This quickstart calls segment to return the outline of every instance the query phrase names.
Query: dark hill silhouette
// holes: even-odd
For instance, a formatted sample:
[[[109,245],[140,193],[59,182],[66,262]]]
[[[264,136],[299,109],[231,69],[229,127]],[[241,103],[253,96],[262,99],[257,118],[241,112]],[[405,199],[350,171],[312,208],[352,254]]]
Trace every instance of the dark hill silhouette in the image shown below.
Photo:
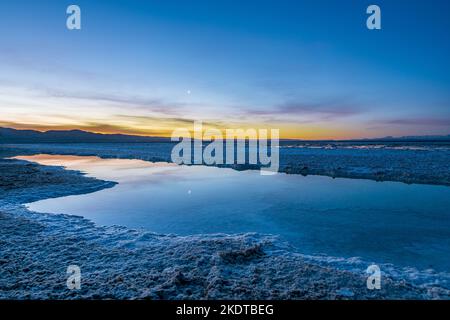
[[[159,142],[170,141],[170,138],[158,137],[138,136],[118,134],[101,134],[78,130],[52,130],[43,132],[32,130],[19,130],[8,128],[0,128],[0,143],[127,143],[150,142]]]

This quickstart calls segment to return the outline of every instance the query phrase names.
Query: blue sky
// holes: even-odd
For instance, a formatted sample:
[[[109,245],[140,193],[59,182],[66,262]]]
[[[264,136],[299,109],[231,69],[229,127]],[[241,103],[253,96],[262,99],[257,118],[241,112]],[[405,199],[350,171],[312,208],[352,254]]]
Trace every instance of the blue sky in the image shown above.
[[[450,38],[449,1],[359,1],[355,0],[283,1],[73,1],[17,1],[0,2],[0,125],[18,128],[32,128],[41,130],[78,128],[98,132],[117,132],[156,135],[168,135],[175,128],[189,125],[191,120],[199,120],[216,127],[257,127],[280,128],[282,137],[297,138],[354,138],[405,135],[450,134]],[[71,4],[79,4],[82,14],[82,30],[69,31],[66,27],[66,7]],[[366,29],[366,7],[371,4],[380,5],[382,16],[382,30]]]

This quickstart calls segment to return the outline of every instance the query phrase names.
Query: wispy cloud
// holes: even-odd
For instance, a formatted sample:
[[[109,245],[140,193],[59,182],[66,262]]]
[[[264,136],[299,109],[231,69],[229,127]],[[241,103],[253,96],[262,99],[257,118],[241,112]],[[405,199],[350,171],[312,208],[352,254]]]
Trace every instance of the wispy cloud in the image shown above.
[[[186,104],[177,102],[166,102],[161,99],[144,97],[143,96],[121,95],[106,93],[80,92],[75,92],[50,89],[46,89],[46,94],[51,97],[58,98],[64,98],[99,102],[108,103],[125,106],[127,107],[142,108],[146,110],[164,114],[176,115],[181,113],[181,109],[187,106]]]
[[[281,116],[287,116],[292,118],[292,120],[298,121],[301,123],[310,122],[329,121],[358,115],[365,112],[364,108],[344,99],[336,99],[317,102],[293,101],[286,102],[272,107],[257,110],[251,109],[246,110],[246,115],[259,116],[269,116],[274,118]],[[305,116],[308,119],[300,119]]]
[[[327,102],[308,104],[298,102],[289,103],[279,106],[277,111],[281,113],[291,114],[298,115],[317,115],[319,119],[324,120],[331,120],[339,118],[347,117],[355,115],[362,113],[361,109],[355,106],[349,104],[336,102],[327,103]]]
[[[450,118],[433,118],[417,117],[415,118],[397,118],[393,119],[377,120],[371,121],[371,123],[383,125],[417,126],[441,126],[448,127],[450,132]]]
[[[116,119],[120,121],[125,121],[133,123],[136,125],[146,125],[154,123],[163,123],[168,126],[175,128],[184,127],[188,127],[193,125],[194,121],[198,121],[200,119],[189,118],[167,117],[144,116],[124,115],[114,115],[112,119]],[[217,128],[226,128],[228,124],[222,121],[209,120],[211,121],[202,121],[203,126],[209,126]]]
[[[52,58],[45,54],[38,54],[34,52],[35,55],[30,55],[29,53],[14,47],[1,45],[0,48],[0,64],[5,64],[20,70],[25,70],[28,72],[36,72],[42,75],[68,75],[72,78],[76,77],[85,81],[88,80],[93,80],[99,77],[99,74],[90,70],[74,68],[70,64],[66,64]]]

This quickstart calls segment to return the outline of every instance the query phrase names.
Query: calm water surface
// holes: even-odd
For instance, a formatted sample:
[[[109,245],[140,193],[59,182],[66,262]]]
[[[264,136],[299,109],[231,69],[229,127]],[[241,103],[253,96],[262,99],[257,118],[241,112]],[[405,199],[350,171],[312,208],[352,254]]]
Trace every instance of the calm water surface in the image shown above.
[[[437,271],[450,271],[450,187],[348,179],[334,179],[327,177],[278,174],[273,176],[261,176],[257,170],[240,172],[229,169],[199,166],[182,166],[166,163],[153,163],[136,160],[101,159],[94,157],[56,156],[41,155],[21,158],[47,165],[61,165],[71,169],[80,170],[96,178],[119,182],[115,187],[90,194],[71,196],[34,202],[28,205],[32,211],[81,215],[101,225],[121,225],[134,228],[143,228],[153,232],[185,235],[209,233],[230,233],[255,232],[278,235],[300,249],[302,253],[347,257],[359,256],[368,261],[415,267],[421,269],[433,268]]]

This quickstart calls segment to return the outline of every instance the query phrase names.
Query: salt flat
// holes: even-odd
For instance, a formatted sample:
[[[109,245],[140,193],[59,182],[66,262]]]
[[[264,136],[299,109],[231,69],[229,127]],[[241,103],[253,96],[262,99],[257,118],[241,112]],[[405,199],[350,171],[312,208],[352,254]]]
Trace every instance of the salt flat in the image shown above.
[[[117,186],[113,181],[106,181],[84,176],[78,172],[65,170],[61,167],[43,166],[18,160],[4,160],[0,161],[0,226],[3,231],[0,237],[0,298],[38,299],[61,298],[65,299],[92,298],[209,299],[218,298],[241,299],[358,299],[385,298],[450,299],[449,291],[438,284],[422,286],[396,279],[395,275],[383,275],[381,290],[368,290],[366,286],[367,275],[355,266],[354,261],[338,261],[340,257],[312,257],[293,250],[289,244],[275,236],[253,233],[187,235],[183,236],[162,234],[120,226],[101,226],[79,216],[31,212],[22,204],[50,198],[89,193]],[[79,264],[83,273],[82,290],[72,291],[66,289],[66,269],[68,264]],[[123,159],[129,150],[118,149],[111,146],[100,151],[105,158],[111,158],[113,151],[122,152]],[[95,150],[94,146],[85,145],[80,152],[80,146],[75,146],[76,152],[85,154]],[[26,153],[39,151],[50,146],[28,146]],[[6,151],[2,147],[2,153],[9,156],[18,155],[17,148]],[[53,154],[62,153],[63,147],[54,146]],[[65,146],[67,153],[74,153],[73,146]],[[343,263],[349,267],[342,269]],[[447,174],[445,165],[442,170]]]

